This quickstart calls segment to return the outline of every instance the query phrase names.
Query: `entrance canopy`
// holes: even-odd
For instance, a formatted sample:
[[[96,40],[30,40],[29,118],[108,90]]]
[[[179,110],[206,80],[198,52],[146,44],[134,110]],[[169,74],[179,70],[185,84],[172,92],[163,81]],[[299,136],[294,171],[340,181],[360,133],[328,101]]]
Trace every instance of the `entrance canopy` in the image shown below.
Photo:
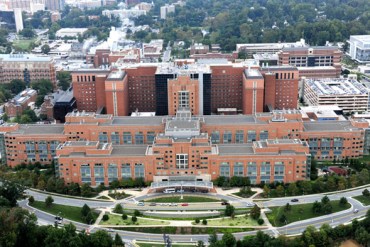
[[[213,189],[213,183],[208,181],[196,181],[192,180],[194,181],[164,181],[152,182],[151,187],[151,189],[179,188],[184,187],[200,188],[205,189]]]

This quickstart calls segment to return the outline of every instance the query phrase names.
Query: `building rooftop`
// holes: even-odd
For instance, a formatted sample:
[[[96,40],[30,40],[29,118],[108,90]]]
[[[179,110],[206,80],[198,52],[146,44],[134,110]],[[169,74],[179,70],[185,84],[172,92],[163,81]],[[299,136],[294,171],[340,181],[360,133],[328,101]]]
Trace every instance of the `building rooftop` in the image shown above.
[[[311,87],[311,89],[315,91],[316,94],[321,95],[352,95],[367,94],[368,90],[360,83],[355,80],[344,79],[340,78],[325,78],[321,79],[308,79],[305,81],[305,85]]]
[[[303,122],[304,130],[304,131],[308,132],[312,131],[313,132],[324,132],[343,131],[348,132],[354,130],[359,130],[359,128],[353,126],[350,121],[327,121],[321,122],[323,121],[320,121],[316,122]]]
[[[146,126],[151,125],[156,125],[160,126],[162,123],[162,121],[163,117],[159,116],[156,116],[152,117],[145,118],[141,117],[114,117],[111,123],[104,123],[100,125],[129,125],[127,126],[134,125],[132,126],[138,125],[142,125]]]
[[[23,125],[20,125],[19,129],[16,131],[11,133],[16,134],[21,134],[34,135],[38,135],[63,134],[64,132],[64,125],[62,124],[27,124]]]
[[[203,116],[206,124],[209,125],[237,125],[245,123],[246,124],[265,124],[265,122],[257,120],[254,116],[248,115],[206,115],[208,116]]]
[[[253,79],[254,78],[261,78],[259,79],[263,78],[263,77],[259,70],[255,69],[246,69],[244,72],[247,78]]]
[[[115,72],[111,72],[108,76],[107,80],[110,81],[108,80],[112,81],[121,80],[125,77],[126,73],[123,71],[113,71]]]
[[[337,46],[308,46],[304,47],[285,47],[281,50],[284,51],[306,51],[310,49],[315,50],[339,50],[339,47]]]
[[[0,63],[1,61],[1,60],[5,62],[51,62],[52,60],[53,59],[49,56],[39,56],[31,54],[0,54]]]
[[[172,63],[163,63],[158,65],[156,73],[157,74],[188,74],[207,73],[211,73],[211,71],[209,65],[205,64],[186,64],[180,67],[180,66],[175,65]]]
[[[370,35],[351,35],[350,38],[351,42],[353,40],[359,41],[365,43],[370,43]]]
[[[275,65],[277,66],[272,66],[262,67],[261,70],[264,71],[282,71],[287,70],[291,71],[294,70],[298,70],[297,67],[288,65],[281,65],[283,66]]]
[[[235,155],[247,155],[254,154],[253,144],[219,144],[218,147],[219,154],[220,156]]]

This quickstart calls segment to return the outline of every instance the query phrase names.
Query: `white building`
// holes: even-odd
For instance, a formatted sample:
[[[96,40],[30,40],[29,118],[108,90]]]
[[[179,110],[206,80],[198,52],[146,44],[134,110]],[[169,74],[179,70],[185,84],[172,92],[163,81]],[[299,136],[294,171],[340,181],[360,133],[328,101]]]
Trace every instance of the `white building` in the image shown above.
[[[368,89],[356,80],[332,78],[324,78],[322,79],[306,79],[304,83],[304,95],[303,95],[305,102],[309,104],[314,106],[329,105],[336,105],[342,109],[343,109],[343,112],[362,112],[367,111],[368,107],[369,99],[369,94]]]
[[[172,4],[170,5],[167,4],[163,6],[160,9],[160,18],[162,19],[166,19],[168,14],[170,13],[174,13],[175,11],[175,5]]]
[[[349,46],[349,51],[348,55],[354,60],[355,60],[361,63],[369,63],[370,61],[370,35],[352,35],[351,34],[349,42],[348,40]]]
[[[16,31],[18,32],[23,30],[23,22],[22,13],[22,9],[18,8],[15,8],[14,11],[15,23],[16,27]]]
[[[109,17],[107,18],[112,18],[112,16],[117,17],[119,17],[121,21],[122,20],[126,18],[133,18],[137,17],[141,15],[146,15],[147,11],[136,8],[132,8],[130,9],[126,9],[110,10],[106,10],[102,11],[102,15]]]
[[[367,64],[363,66],[358,66],[358,69],[360,73],[369,74],[370,74],[370,64]]]
[[[69,37],[76,37],[77,39],[78,35],[82,35],[81,36],[89,29],[86,28],[62,28],[56,32],[56,37],[60,38]]]
[[[32,14],[36,13],[38,11],[44,11],[45,9],[45,4],[39,3],[31,3],[30,6],[30,10]]]

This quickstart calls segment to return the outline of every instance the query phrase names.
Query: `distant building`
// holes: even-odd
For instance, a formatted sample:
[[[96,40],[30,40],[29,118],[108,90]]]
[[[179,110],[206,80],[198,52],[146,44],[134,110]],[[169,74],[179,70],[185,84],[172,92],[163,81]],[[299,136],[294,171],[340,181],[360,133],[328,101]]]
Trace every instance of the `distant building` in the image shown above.
[[[23,24],[22,9],[18,8],[14,8],[15,23],[16,27],[16,31],[18,32],[23,30]]]
[[[56,37],[61,38],[68,37],[72,37],[77,38],[79,34],[80,35],[83,36],[86,31],[87,33],[88,29],[86,28],[62,28],[56,32]]]
[[[45,6],[47,10],[52,11],[59,11],[64,9],[65,1],[63,0],[45,0]]]
[[[5,11],[0,11],[0,17],[1,27],[4,28],[5,28],[10,31],[16,31],[17,29],[16,25],[15,14],[13,10],[3,10]],[[22,24],[23,26],[23,23]]]
[[[56,22],[60,20],[61,18],[61,14],[58,12],[52,12],[51,15],[51,20],[52,22]]]
[[[201,43],[197,43],[193,44],[190,48],[190,55],[197,54],[207,54],[209,51],[209,45],[204,45]]]
[[[76,101],[74,97],[73,98],[73,93],[72,89],[70,89],[66,91],[59,90],[49,95],[46,95],[44,101],[40,108],[40,114],[44,114],[47,116],[47,120],[56,120],[59,122],[64,123],[65,119],[65,115],[70,112],[77,108]]]
[[[18,79],[23,80],[28,86],[33,81],[43,79],[49,79],[56,87],[56,79],[55,64],[53,58],[46,56],[38,56],[31,54],[0,54],[0,83],[9,83],[12,79]]]
[[[31,3],[30,6],[30,10],[31,14],[33,14],[37,12],[38,11],[44,11],[45,9],[45,4],[39,3]]]
[[[161,6],[160,11],[160,18],[162,19],[166,19],[168,14],[170,13],[174,13],[175,11],[175,5],[171,4],[172,5],[166,4],[163,6]]]
[[[369,63],[370,61],[370,35],[352,35],[351,34],[349,42],[348,40],[349,46],[349,51],[348,55],[354,60],[355,60],[361,63]]]
[[[307,104],[316,106],[321,105],[336,105],[342,109],[345,113],[354,112],[362,112],[367,111],[369,99],[368,95],[368,91],[362,84],[355,80],[332,78],[326,78],[324,79],[306,79],[304,82],[304,99]]]
[[[289,65],[296,66],[300,72],[300,77],[313,78],[336,78],[340,77],[341,71],[341,64],[342,52],[339,47],[333,46],[316,46],[310,47],[307,46],[303,47],[286,47],[282,48],[282,50],[278,52],[278,65]]]
[[[17,115],[21,115],[24,110],[28,107],[31,102],[35,102],[37,97],[37,91],[32,89],[28,88],[27,89],[23,91],[16,96],[11,100],[5,104],[5,110],[6,114],[10,117],[16,117]]]

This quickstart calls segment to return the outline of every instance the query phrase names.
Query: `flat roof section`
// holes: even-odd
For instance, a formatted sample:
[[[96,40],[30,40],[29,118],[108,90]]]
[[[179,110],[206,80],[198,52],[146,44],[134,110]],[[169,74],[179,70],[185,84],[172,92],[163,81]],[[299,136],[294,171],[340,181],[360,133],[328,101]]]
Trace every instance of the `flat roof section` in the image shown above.
[[[101,124],[102,126],[107,125],[128,125],[126,126],[135,125],[144,125],[142,126],[155,125],[159,126],[163,123],[162,122],[163,117],[159,116],[155,116],[146,118],[140,117],[114,117],[111,123],[103,123]]]
[[[355,127],[348,121],[326,121],[324,122],[303,122],[304,127],[304,131],[311,132],[309,131],[316,132],[321,132],[319,131],[328,132],[343,131],[347,132],[353,130],[360,130],[360,128]]]
[[[266,124],[266,122],[261,121],[257,120],[254,116],[242,115],[229,115],[231,116],[225,115],[207,115],[203,116],[203,117],[207,125],[237,125],[245,123],[246,124]]]
[[[14,133],[24,134],[31,135],[42,135],[59,134],[63,134],[64,132],[64,125],[62,124],[28,124],[24,125],[20,125],[19,130],[15,132],[11,132]]]

